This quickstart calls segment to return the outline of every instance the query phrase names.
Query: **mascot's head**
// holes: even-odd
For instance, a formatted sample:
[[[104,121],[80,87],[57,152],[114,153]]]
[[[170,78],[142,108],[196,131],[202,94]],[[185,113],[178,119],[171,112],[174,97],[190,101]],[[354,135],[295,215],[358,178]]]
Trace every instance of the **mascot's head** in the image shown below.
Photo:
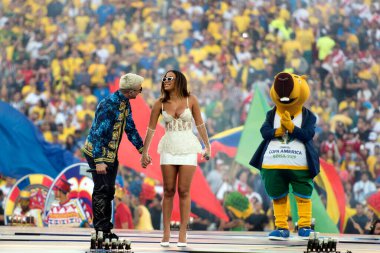
[[[310,94],[310,90],[307,81],[306,82],[307,76],[301,76],[285,72],[281,72],[276,75],[272,86],[270,92],[271,99],[272,99],[280,113],[283,113],[286,109],[292,116],[300,112],[301,112],[303,104],[305,103],[308,98]]]

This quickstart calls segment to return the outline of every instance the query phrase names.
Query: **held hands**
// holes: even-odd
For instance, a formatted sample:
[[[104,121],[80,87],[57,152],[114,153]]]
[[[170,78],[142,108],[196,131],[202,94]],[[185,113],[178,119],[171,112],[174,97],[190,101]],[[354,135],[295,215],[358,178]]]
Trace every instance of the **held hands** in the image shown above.
[[[143,153],[141,157],[141,161],[140,159],[141,165],[144,169],[145,168],[150,164],[152,160],[150,156],[148,155],[150,154],[144,153]]]
[[[281,126],[282,126],[291,133],[293,132],[294,128],[294,123],[293,123],[289,112],[287,111],[285,111],[281,118]]]
[[[104,163],[99,163],[101,164],[96,164],[96,173],[99,174],[107,174],[107,170],[105,169],[107,169],[107,165]]]
[[[285,134],[286,130],[283,126],[281,126],[275,130],[275,137],[281,137]]]

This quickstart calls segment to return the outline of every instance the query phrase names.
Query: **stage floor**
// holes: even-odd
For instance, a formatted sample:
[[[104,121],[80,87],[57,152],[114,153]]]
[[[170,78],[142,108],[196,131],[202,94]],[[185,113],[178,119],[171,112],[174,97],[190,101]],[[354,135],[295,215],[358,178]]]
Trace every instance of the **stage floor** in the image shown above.
[[[161,231],[156,231],[116,230],[114,232],[124,239],[128,239],[132,242],[131,246],[134,253],[163,252],[226,252],[243,253],[248,252],[261,253],[304,252],[306,248],[307,241],[300,240],[296,237],[292,237],[287,241],[271,241],[266,238],[267,233],[255,232],[230,232],[208,231],[189,231],[188,236],[188,247],[184,248],[175,247],[178,237],[178,232],[172,232],[171,245],[168,249],[160,247],[159,243],[161,239]],[[64,253],[82,253],[89,252],[91,229],[62,229],[18,227],[0,226],[0,253],[16,253],[20,252],[37,253]],[[380,252],[380,236],[338,235],[320,234],[320,237],[330,237],[338,239],[337,250],[343,253],[350,251],[353,253],[373,253]]]

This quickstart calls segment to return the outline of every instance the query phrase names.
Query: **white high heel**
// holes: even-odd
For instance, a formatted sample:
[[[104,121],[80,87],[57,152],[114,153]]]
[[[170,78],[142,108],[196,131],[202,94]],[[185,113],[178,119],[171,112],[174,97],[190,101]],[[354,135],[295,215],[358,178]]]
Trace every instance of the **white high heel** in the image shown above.
[[[170,242],[169,241],[167,242],[160,242],[160,246],[163,247],[169,247],[170,246]]]
[[[177,247],[187,247],[187,242],[177,242]],[[187,233],[186,232],[186,241],[188,237]]]
[[[164,242],[160,242],[160,246],[163,247],[169,247],[170,245],[170,234],[169,237],[169,241]]]
[[[177,247],[187,247],[187,243],[185,242],[186,243],[181,242],[177,242]]]

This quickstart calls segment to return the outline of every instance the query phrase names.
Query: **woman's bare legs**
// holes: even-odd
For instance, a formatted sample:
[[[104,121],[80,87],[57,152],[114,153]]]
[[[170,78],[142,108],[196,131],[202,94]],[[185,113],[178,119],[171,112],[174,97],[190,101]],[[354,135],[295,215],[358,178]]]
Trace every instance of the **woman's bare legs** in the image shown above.
[[[162,242],[168,242],[170,238],[170,222],[173,206],[173,201],[175,193],[176,187],[177,176],[178,170],[178,166],[174,165],[161,165],[161,169],[163,177],[163,186],[164,190],[163,205],[163,224],[164,232],[162,240]]]
[[[184,165],[179,165],[178,185],[178,189],[180,204],[180,215],[181,221],[179,235],[178,242],[186,242],[186,235],[187,227],[190,215],[191,206],[190,189],[192,179],[196,169],[196,166]]]

